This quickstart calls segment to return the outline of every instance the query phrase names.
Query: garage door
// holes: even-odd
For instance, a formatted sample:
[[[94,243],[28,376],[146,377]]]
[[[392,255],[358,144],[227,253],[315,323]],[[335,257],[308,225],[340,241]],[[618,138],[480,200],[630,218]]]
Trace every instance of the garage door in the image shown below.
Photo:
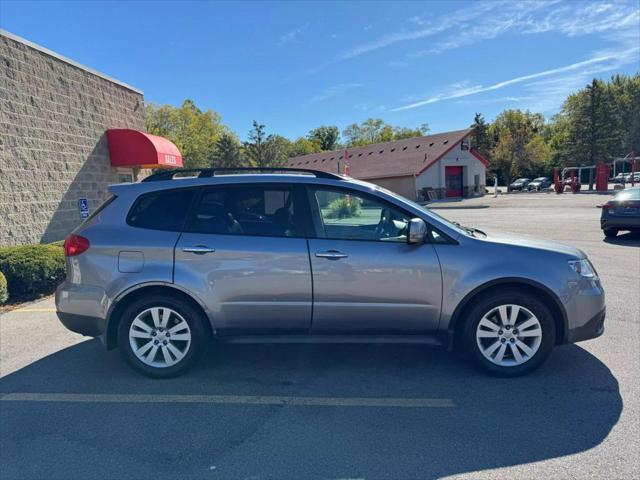
[[[462,181],[463,167],[459,166],[446,166],[445,169],[446,197],[462,197],[463,193],[463,183]]]

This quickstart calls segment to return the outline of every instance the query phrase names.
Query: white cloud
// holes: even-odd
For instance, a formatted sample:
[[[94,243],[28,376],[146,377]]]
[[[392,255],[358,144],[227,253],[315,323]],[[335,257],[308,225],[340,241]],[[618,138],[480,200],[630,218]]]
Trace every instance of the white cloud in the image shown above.
[[[417,25],[422,26],[428,23],[429,22],[423,18],[425,17],[418,15],[417,15],[409,18],[408,21]]]
[[[482,41],[492,39],[507,33],[524,35],[554,32],[569,37],[607,33],[608,38],[630,32],[634,35],[637,45],[639,41],[640,10],[636,1],[602,2],[560,2],[560,0],[549,0],[541,2],[513,2],[499,5],[491,11],[466,18],[462,21],[452,24],[445,22],[446,25],[456,26],[455,32],[449,34],[448,28],[436,33],[444,33],[445,37],[426,48],[405,54],[406,60],[433,54],[438,54]],[[441,19],[436,19],[433,24],[442,25]]]
[[[305,30],[306,26],[300,26],[280,36],[278,43],[279,46],[283,46],[291,42],[301,35]]]
[[[454,103],[462,105],[472,105],[476,106],[485,105],[499,104],[512,103],[522,103],[526,101],[530,101],[536,98],[532,96],[502,96],[500,97],[489,98],[483,99],[476,99],[472,100],[466,99],[456,100]]]
[[[398,60],[392,60],[387,62],[387,66],[394,68],[402,68],[410,66],[408,65],[410,64],[406,61]]]
[[[569,37],[584,35],[602,35],[611,47],[593,52],[587,60],[532,74],[520,76],[491,85],[474,85],[467,81],[451,85],[439,93],[404,99],[407,104],[392,110],[398,111],[411,109],[441,101],[467,97],[497,90],[516,84],[523,84],[521,92],[512,97],[503,97],[505,104],[515,98],[522,100],[527,107],[533,110],[548,112],[555,110],[569,94],[583,87],[596,75],[619,70],[623,65],[638,64],[640,60],[640,11],[633,1],[612,2],[551,2],[532,5],[528,3],[503,5],[501,9],[462,30],[446,37],[429,48],[404,55],[406,60],[465,46],[506,33],[525,35],[548,33],[554,33]],[[475,104],[485,102],[498,102],[499,98],[474,100]]]
[[[393,109],[391,111],[399,111],[412,109],[441,101],[464,97],[501,89],[511,85],[517,84],[540,78],[557,76],[569,72],[578,72],[578,77],[574,74],[570,78],[587,78],[595,73],[617,70],[621,65],[637,62],[640,58],[640,47],[634,47],[628,50],[617,52],[612,52],[568,65],[535,73],[517,77],[486,86],[480,85],[470,86],[466,84],[454,84],[445,92]],[[567,85],[566,93],[576,87]],[[557,86],[562,82],[558,80]]]
[[[403,30],[384,35],[370,42],[359,45],[341,54],[339,58],[343,60],[353,58],[372,51],[379,49],[401,42],[420,39],[438,34],[461,24],[461,23],[475,19],[479,16],[495,9],[506,3],[503,1],[478,3],[471,7],[455,11],[441,17],[417,30]],[[415,19],[420,17],[411,17]]]
[[[354,89],[361,88],[363,85],[359,83],[342,83],[344,84],[339,84],[328,87],[323,90],[318,94],[310,98],[306,103],[309,104],[325,101],[329,99],[343,94],[349,91]]]

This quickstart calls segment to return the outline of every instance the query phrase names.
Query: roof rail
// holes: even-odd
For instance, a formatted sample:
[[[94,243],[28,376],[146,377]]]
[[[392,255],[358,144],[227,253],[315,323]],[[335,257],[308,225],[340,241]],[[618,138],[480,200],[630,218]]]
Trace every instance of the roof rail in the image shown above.
[[[188,168],[164,170],[150,175],[141,180],[141,182],[148,182],[170,180],[174,178],[174,175],[184,173],[197,173],[198,178],[214,177],[218,174],[230,174],[240,172],[244,173],[247,172],[265,172],[302,173],[311,174],[318,178],[341,180],[345,178],[341,175],[337,174],[309,169],[304,169],[284,167],[239,167],[235,168]]]

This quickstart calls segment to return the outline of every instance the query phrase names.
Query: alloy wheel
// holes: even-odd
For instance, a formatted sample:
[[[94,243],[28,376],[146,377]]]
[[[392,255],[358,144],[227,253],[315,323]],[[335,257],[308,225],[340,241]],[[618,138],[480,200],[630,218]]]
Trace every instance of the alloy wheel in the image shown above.
[[[185,319],[176,311],[167,307],[152,307],[143,311],[136,316],[129,329],[129,342],[134,355],[142,362],[147,365],[158,368],[165,368],[175,365],[185,357],[191,345],[191,330]]]
[[[510,367],[523,364],[533,358],[540,347],[543,333],[541,324],[537,317],[528,309],[520,305],[504,304],[493,308],[482,317],[476,329],[476,342],[483,356],[492,363],[504,367]]]

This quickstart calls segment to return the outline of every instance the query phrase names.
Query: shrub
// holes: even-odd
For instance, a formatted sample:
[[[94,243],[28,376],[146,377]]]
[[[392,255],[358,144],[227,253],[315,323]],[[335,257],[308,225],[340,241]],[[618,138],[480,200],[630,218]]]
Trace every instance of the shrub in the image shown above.
[[[0,270],[6,278],[9,294],[13,297],[34,297],[39,295],[52,293],[65,276],[65,262],[63,249],[59,246],[51,245],[27,245],[20,246],[0,248]]]
[[[4,304],[8,299],[7,281],[3,273],[0,270],[0,305]]]
[[[335,218],[339,219],[357,216],[360,214],[361,204],[362,203],[361,199],[355,197],[350,199],[344,198],[340,198],[333,201],[329,204],[328,218]]]

